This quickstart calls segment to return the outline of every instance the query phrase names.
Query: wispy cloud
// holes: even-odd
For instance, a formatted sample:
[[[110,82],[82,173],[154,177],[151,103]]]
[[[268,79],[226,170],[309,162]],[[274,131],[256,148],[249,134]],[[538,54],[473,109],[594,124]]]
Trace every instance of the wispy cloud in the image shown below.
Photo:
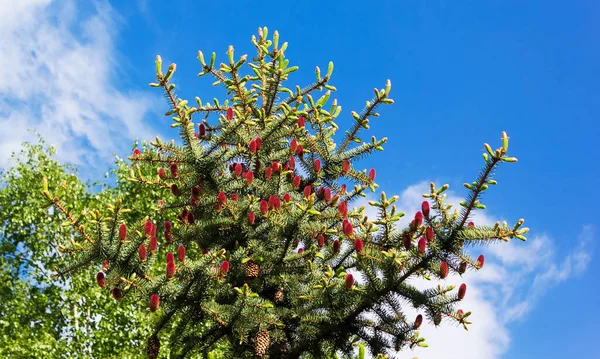
[[[156,133],[145,121],[147,114],[163,103],[147,93],[121,89],[117,74],[121,74],[116,61],[117,53],[113,42],[120,20],[107,3],[95,3],[95,11],[88,17],[79,11],[74,2],[54,2],[47,0],[22,0],[0,6],[0,54],[0,141],[0,167],[8,166],[10,153],[19,149],[22,142],[35,139],[35,135],[26,129],[36,130],[51,144],[57,148],[60,160],[80,165],[82,169],[105,168],[112,159],[112,153],[127,153],[134,138],[152,139]]]
[[[421,333],[427,340],[430,347],[415,349],[412,354],[422,359],[453,358],[468,359],[497,359],[510,347],[510,335],[508,324],[513,321],[527,318],[526,314],[533,309],[547,291],[568,279],[585,271],[591,259],[590,245],[595,234],[593,226],[583,226],[575,247],[571,252],[557,256],[554,247],[554,242],[550,236],[532,231],[527,242],[514,241],[473,250],[481,250],[486,256],[486,265],[482,270],[475,272],[468,272],[462,277],[455,275],[449,277],[444,283],[458,285],[465,282],[468,288],[466,297],[461,303],[462,309],[474,313],[469,317],[473,323],[468,331],[454,325],[444,323],[437,328],[432,325],[423,325]],[[406,188],[400,195],[396,203],[399,210],[406,212],[406,216],[399,223],[400,227],[408,225],[415,212],[419,210],[423,199],[421,194],[429,192],[428,182],[422,182]],[[479,211],[474,219],[477,224],[489,225],[503,219],[495,217],[487,211]],[[367,204],[376,197],[370,196],[353,203],[358,207],[365,205],[367,215],[372,219],[377,218],[377,210]],[[420,288],[429,288],[437,285],[438,281],[429,281],[418,279],[411,283]],[[447,191],[447,202],[457,205],[462,200],[455,192]],[[410,316],[416,316],[417,312],[411,307],[402,309]],[[410,357],[412,353],[401,353],[401,358]]]

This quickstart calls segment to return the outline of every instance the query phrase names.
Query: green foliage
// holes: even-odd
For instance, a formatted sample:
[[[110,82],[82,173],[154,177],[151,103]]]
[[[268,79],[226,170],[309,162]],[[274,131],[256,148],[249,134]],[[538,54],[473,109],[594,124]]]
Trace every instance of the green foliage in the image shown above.
[[[59,277],[108,261],[110,265],[100,275],[108,289],[116,290],[154,312],[154,323],[147,350],[149,358],[157,358],[167,339],[173,357],[205,356],[218,347],[223,358],[321,358],[353,355],[356,345],[366,346],[373,353],[387,354],[401,349],[428,346],[418,332],[423,317],[436,326],[447,320],[467,328],[470,312],[458,311],[457,305],[466,293],[466,286],[440,285],[422,291],[410,284],[410,278],[445,278],[448,271],[458,273],[481,268],[484,259],[472,260],[465,249],[467,244],[523,237],[527,231],[521,219],[515,226],[473,227],[466,223],[474,211],[484,209],[480,195],[494,183],[491,177],[499,163],[517,161],[507,156],[508,137],[503,133],[503,146],[494,152],[486,143],[485,165],[477,180],[468,186],[470,192],[460,212],[445,202],[447,184],[438,189],[432,182],[421,212],[417,212],[408,229],[396,227],[401,217],[394,204],[398,197],[389,197],[382,191],[380,200],[369,203],[380,210],[376,220],[366,218],[364,208],[348,210],[344,207],[377,188],[374,169],[362,170],[355,167],[358,159],[380,150],[387,139],[363,141],[362,136],[379,107],[393,103],[389,80],[384,89],[374,89],[374,96],[360,113],[351,111],[352,121],[340,144],[334,139],[341,108],[334,99],[327,107],[335,88],[329,84],[334,66],[331,62],[325,77],[316,69],[316,82],[306,87],[288,88],[287,79],[297,69],[283,56],[288,43],[280,44],[277,31],[270,40],[266,27],[251,39],[258,53],[249,63],[246,54],[235,60],[233,47],[228,47],[228,61],[215,67],[216,53],[207,62],[200,51],[201,76],[212,76],[231,97],[222,103],[217,99],[205,104],[196,97],[197,108],[176,96],[172,79],[177,67],[173,63],[164,74],[161,57],[156,58],[157,81],[149,86],[162,89],[171,109],[165,114],[173,119],[171,127],[180,129],[181,145],[156,139],[151,149],[136,150],[130,158],[135,164],[127,179],[143,188],[153,188],[166,196],[160,211],[149,208],[148,218],[130,217],[132,205],[147,198],[121,192],[111,204],[97,211],[92,207],[81,221],[73,219],[73,213],[52,187],[44,190],[44,196],[75,226],[78,241],[60,245],[61,252],[71,254],[77,261],[63,265]],[[422,313],[417,319],[407,318],[403,310],[408,304]],[[185,247],[186,258],[177,260],[164,256],[165,251],[176,253]],[[165,173],[138,171],[139,167],[159,164]],[[150,247],[159,238],[159,253]]]
[[[40,186],[44,177],[58,186],[61,199],[67,203],[65,207],[74,213],[80,213],[84,208],[104,210],[111,199],[117,195],[130,198],[129,206],[133,210],[127,215],[130,220],[140,219],[150,211],[156,210],[156,200],[160,193],[153,188],[140,188],[125,180],[129,172],[129,165],[119,158],[113,171],[117,178],[116,186],[103,188],[99,191],[93,191],[97,184],[84,184],[78,179],[76,171],[72,167],[61,164],[54,159],[55,150],[40,139],[40,143],[36,145],[26,143],[20,154],[13,155],[14,165],[3,174],[0,190],[0,284],[0,358],[139,358],[140,341],[144,342],[150,330],[150,324],[146,319],[146,314],[130,299],[117,304],[114,299],[95,286],[94,272],[85,272],[72,276],[67,280],[50,278],[50,270],[73,260],[56,251],[62,240],[70,241],[75,233],[71,226],[63,226],[64,219],[47,206],[48,201],[36,187]],[[149,166],[143,166],[143,172],[156,171]]]

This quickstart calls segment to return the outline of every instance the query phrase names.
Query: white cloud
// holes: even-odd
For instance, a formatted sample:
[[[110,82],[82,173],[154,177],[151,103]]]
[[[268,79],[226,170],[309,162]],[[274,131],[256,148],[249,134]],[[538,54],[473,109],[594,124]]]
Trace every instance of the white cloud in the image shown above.
[[[36,130],[51,144],[57,148],[59,159],[81,166],[86,169],[100,165],[98,170],[105,169],[115,152],[128,153],[132,142],[135,138],[152,139],[157,132],[143,122],[147,113],[163,103],[156,97],[143,93],[120,90],[117,75],[123,74],[118,65],[113,40],[119,19],[107,4],[97,2],[94,14],[87,17],[79,11],[74,2],[53,2],[48,0],[35,0],[7,1],[3,0],[0,9],[0,54],[0,149],[0,167],[8,167],[10,152],[19,151],[22,141],[35,141],[35,135],[26,129]]]
[[[518,240],[485,247],[474,247],[475,252],[481,250],[486,256],[486,264],[482,270],[475,272],[467,272],[462,278],[456,275],[450,277],[443,283],[458,285],[465,282],[468,288],[466,298],[460,303],[463,310],[472,312],[470,319],[473,323],[468,331],[446,322],[437,328],[430,324],[424,324],[421,333],[430,347],[399,353],[398,358],[435,359],[439,358],[458,359],[491,359],[500,358],[510,345],[510,333],[507,326],[511,321],[526,318],[526,314],[532,310],[547,290],[584,271],[591,260],[589,249],[591,240],[594,236],[594,227],[584,226],[573,251],[565,256],[561,261],[557,258],[551,237],[545,234],[539,235],[534,232],[525,243]],[[399,222],[399,227],[404,227],[412,220],[416,211],[420,210],[423,199],[422,194],[429,192],[429,182],[422,182],[404,189],[395,205],[407,215]],[[379,194],[357,200],[353,205],[357,207],[365,205],[366,212],[370,219],[377,218],[377,210],[368,205],[368,201],[378,199]],[[473,219],[476,224],[491,225],[502,218],[492,219],[488,211],[479,211]],[[428,288],[438,285],[436,281],[419,280],[412,281],[412,284],[420,288]],[[447,191],[447,202],[457,205],[462,199],[452,191]],[[417,312],[412,308],[403,308],[409,317],[416,316]]]

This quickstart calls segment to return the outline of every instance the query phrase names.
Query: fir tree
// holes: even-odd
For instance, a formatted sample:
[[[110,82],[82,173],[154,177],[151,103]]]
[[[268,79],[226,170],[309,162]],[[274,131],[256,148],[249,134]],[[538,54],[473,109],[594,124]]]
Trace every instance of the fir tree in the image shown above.
[[[472,259],[467,250],[475,244],[505,241],[515,237],[525,241],[523,219],[510,227],[505,223],[488,226],[472,226],[469,219],[474,211],[484,209],[480,195],[497,182],[491,178],[498,164],[517,160],[507,156],[508,136],[502,133],[502,146],[494,151],[487,143],[483,169],[474,182],[464,185],[470,192],[458,211],[445,201],[447,186],[433,185],[408,228],[397,228],[396,222],[403,216],[393,204],[399,196],[389,197],[382,191],[380,200],[368,203],[380,211],[376,220],[366,218],[364,208],[354,209],[351,203],[377,188],[375,169],[355,168],[357,160],[383,148],[386,138],[363,142],[360,137],[380,106],[391,104],[389,80],[360,113],[351,112],[353,121],[340,144],[334,140],[341,108],[334,99],[328,106],[331,93],[337,90],[330,83],[333,67],[331,62],[325,75],[316,68],[316,82],[307,87],[286,88],[288,78],[296,69],[284,56],[288,43],[280,44],[278,32],[268,39],[267,27],[251,38],[258,54],[248,63],[246,54],[237,60],[230,45],[227,62],[216,66],[216,54],[206,61],[202,52],[197,53],[202,69],[199,76],[211,76],[228,91],[229,101],[204,103],[197,96],[195,108],[177,96],[171,80],[176,68],[173,63],[164,74],[160,56],[156,60],[157,81],[149,86],[162,89],[169,104],[173,127],[180,129],[181,144],[156,139],[153,150],[133,152],[132,162],[157,164],[156,178],[149,178],[131,169],[131,181],[162,188],[166,196],[161,209],[172,221],[155,224],[156,213],[149,213],[144,222],[124,223],[121,199],[105,210],[87,214],[88,221],[81,225],[46,188],[43,193],[72,221],[83,239],[62,250],[79,256],[79,264],[62,269],[58,276],[108,261],[97,282],[108,291],[118,292],[118,297],[136,296],[156,322],[146,350],[150,358],[158,357],[162,341],[170,340],[171,352],[182,358],[198,352],[203,356],[220,344],[228,358],[324,358],[336,353],[350,354],[358,341],[375,353],[391,354],[406,347],[426,346],[418,331],[424,319],[438,326],[442,321],[457,322],[467,328],[470,312],[457,311],[457,305],[467,294],[466,286],[444,285],[421,291],[408,283],[408,278],[446,278],[450,272],[463,273],[468,269],[481,269],[485,258]],[[410,304],[421,313],[415,318],[407,318],[403,309]],[[159,257],[156,246],[167,247],[168,255]],[[174,327],[168,340],[162,329]],[[243,74],[247,62],[251,72]]]

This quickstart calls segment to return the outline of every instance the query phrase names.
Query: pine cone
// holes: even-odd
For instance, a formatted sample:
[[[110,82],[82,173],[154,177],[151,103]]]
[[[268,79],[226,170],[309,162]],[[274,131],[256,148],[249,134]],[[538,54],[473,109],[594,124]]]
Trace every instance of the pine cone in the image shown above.
[[[147,346],[147,350],[148,358],[150,359],[154,359],[158,358],[158,356],[160,349],[160,342],[157,336],[153,335],[148,338]]]
[[[246,263],[245,268],[245,272],[246,278],[253,279],[259,276],[259,267],[257,263],[252,260],[250,260]]]
[[[259,331],[256,338],[255,349],[255,353],[258,357],[262,357],[266,354],[270,344],[270,339],[269,332],[266,330],[263,330]]]
[[[283,288],[280,288],[275,294],[274,299],[276,303],[280,303],[283,302],[284,298],[284,293]]]

